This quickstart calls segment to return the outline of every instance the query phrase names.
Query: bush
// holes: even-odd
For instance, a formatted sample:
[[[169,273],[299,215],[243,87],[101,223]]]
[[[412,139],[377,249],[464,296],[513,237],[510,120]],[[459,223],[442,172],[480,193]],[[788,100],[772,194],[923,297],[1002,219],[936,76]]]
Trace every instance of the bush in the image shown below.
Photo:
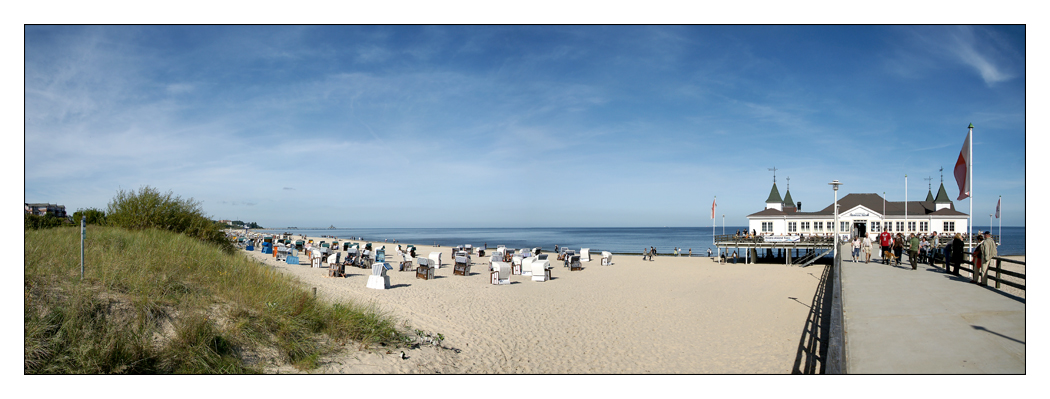
[[[26,213],[24,220],[24,229],[40,229],[58,227],[62,225],[65,220],[50,214],[42,216],[34,215]]]
[[[73,225],[79,226],[81,222],[81,217],[85,220],[87,224],[96,225],[106,225],[106,216],[104,211],[96,208],[89,208],[85,209],[78,209],[73,215]]]
[[[136,192],[120,190],[107,207],[106,222],[110,225],[135,230],[153,228],[162,229],[184,234],[219,246],[228,252],[232,252],[234,248],[220,228],[204,215],[199,202],[174,195],[171,191],[163,194],[156,189],[145,185]]]

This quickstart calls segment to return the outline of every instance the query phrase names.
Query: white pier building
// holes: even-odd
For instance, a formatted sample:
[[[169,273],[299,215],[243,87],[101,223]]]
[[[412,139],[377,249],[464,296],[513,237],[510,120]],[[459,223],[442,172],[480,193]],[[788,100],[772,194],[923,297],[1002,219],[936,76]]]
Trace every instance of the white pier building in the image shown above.
[[[935,198],[929,190],[925,201],[887,201],[882,196],[873,193],[849,194],[839,199],[839,226],[834,226],[833,203],[816,212],[805,212],[801,210],[802,202],[794,204],[789,190],[782,199],[774,182],[764,210],[749,215],[749,233],[777,236],[830,236],[837,232],[844,237],[867,234],[872,238],[884,230],[895,234],[899,232],[904,234],[957,233],[967,234],[967,214],[957,211],[948,196],[942,182]]]

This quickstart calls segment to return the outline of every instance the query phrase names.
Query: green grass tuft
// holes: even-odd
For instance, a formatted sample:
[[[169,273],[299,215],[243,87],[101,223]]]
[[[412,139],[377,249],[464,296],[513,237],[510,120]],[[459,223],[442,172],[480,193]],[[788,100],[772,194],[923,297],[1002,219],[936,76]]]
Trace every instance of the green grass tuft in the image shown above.
[[[41,230],[25,230],[25,351],[24,372],[29,373],[249,373],[260,371],[257,365],[244,364],[245,352],[274,352],[280,360],[304,369],[316,368],[321,357],[352,341],[364,347],[381,344],[395,346],[407,339],[391,318],[372,307],[351,303],[329,304],[318,301],[295,280],[239,254],[230,254],[205,241],[168,231],[150,228],[131,231],[119,227],[89,227],[85,253],[85,279],[80,280],[79,253],[79,227],[63,227]]]

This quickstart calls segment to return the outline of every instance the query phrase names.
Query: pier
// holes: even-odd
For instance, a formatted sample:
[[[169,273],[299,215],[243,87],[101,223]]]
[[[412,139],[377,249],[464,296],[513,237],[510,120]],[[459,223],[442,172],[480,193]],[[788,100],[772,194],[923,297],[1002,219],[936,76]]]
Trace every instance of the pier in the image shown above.
[[[867,374],[1026,374],[1025,299],[992,288],[969,284],[969,278],[946,273],[941,265],[919,264],[918,270],[912,270],[906,261],[899,267],[873,262],[869,264],[837,261],[834,269],[838,278],[834,301],[827,371],[833,373]],[[993,267],[989,272],[989,286],[993,282],[998,271]],[[1007,273],[1024,279],[1024,274]],[[1024,285],[1009,284],[1024,290]]]
[[[825,256],[833,252],[834,236],[755,236],[715,235],[714,240],[714,245],[726,254],[736,251],[745,263],[756,263],[760,258],[766,262],[783,260],[784,264],[791,265],[808,266]]]

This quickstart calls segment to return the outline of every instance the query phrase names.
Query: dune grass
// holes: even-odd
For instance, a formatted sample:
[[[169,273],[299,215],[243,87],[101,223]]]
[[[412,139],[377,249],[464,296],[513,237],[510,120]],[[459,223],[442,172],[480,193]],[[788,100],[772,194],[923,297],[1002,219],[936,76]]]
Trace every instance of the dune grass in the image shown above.
[[[63,227],[41,230],[25,230],[25,281],[24,285],[25,373],[251,373],[261,371],[262,365],[249,360],[273,358],[306,369],[317,367],[320,357],[350,342],[363,347],[379,344],[395,346],[407,339],[394,321],[371,306],[323,303],[313,298],[296,280],[238,254],[232,254],[204,241],[169,231],[156,229],[128,230],[117,227],[89,227],[85,256],[86,272],[83,281],[79,275],[79,227]]]

